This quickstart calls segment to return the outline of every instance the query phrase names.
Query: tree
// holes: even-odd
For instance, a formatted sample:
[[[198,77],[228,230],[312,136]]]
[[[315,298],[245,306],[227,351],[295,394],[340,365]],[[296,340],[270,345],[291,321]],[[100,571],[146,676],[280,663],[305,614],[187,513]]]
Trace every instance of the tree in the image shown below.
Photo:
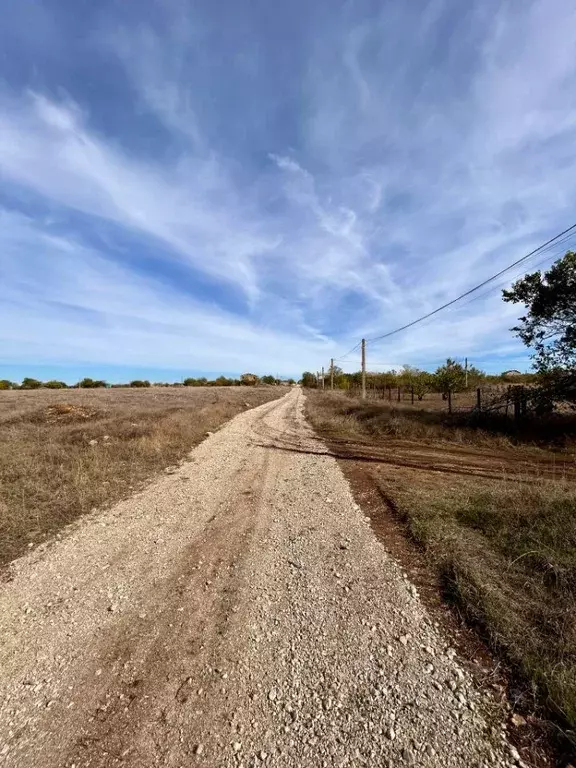
[[[224,376],[220,376],[213,382],[215,386],[232,386],[233,384],[233,380],[228,378]]]
[[[241,384],[250,386],[254,386],[259,383],[259,378],[255,374],[249,373],[245,373],[241,375]]]
[[[0,381],[0,390],[9,390],[17,387],[17,385],[9,380],[3,379],[1,380]]]
[[[486,374],[484,372],[473,365],[468,366],[468,387],[472,387],[472,388],[480,386],[482,382],[484,382],[486,378]]]
[[[21,389],[37,389],[42,386],[42,382],[33,378],[25,377],[22,382]]]
[[[448,358],[445,365],[438,368],[433,375],[435,388],[444,395],[450,392],[455,392],[464,389],[465,385],[465,371],[463,366],[452,359]]]
[[[147,380],[134,380],[130,382],[130,387],[137,388],[144,388],[149,387],[151,386],[149,381]]]
[[[107,383],[103,380],[95,380],[86,376],[85,378],[78,382],[77,387],[82,388],[99,388],[106,387]]]
[[[504,302],[525,304],[528,313],[519,318],[519,325],[512,328],[526,346],[534,348],[535,367],[541,373],[549,374],[560,370],[576,372],[576,252],[569,251],[543,274],[539,271],[527,275],[514,283],[511,289],[503,291]]]
[[[56,380],[52,380],[45,382],[43,386],[46,388],[53,389],[62,389],[67,388],[68,385],[64,382]]]
[[[415,395],[419,401],[423,400],[425,394],[434,388],[434,377],[428,372],[409,365],[404,365],[403,370],[399,373],[397,378],[399,383],[413,389]]]
[[[261,381],[263,384],[274,385],[276,384],[276,379],[274,376],[270,375],[266,375],[261,378]]]
[[[315,375],[311,372],[305,371],[302,375],[302,385],[305,387],[317,387],[317,380]]]

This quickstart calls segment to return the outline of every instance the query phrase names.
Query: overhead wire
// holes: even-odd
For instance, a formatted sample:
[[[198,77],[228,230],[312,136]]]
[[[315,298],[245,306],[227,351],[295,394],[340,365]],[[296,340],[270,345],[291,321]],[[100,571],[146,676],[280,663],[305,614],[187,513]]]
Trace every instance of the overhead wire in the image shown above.
[[[511,282],[512,282],[523,276],[524,272],[523,271],[518,273],[511,278],[499,283],[495,286],[493,286],[487,291],[482,293],[478,296],[476,296],[463,304],[462,306],[466,306],[471,303],[480,299],[490,294],[492,290],[499,290]],[[552,257],[549,252],[545,258],[538,261],[529,268],[533,269],[537,269],[552,258],[554,258],[559,254],[558,250]],[[554,245],[559,245],[560,243],[569,241],[575,235],[571,235]]]
[[[334,362],[339,362],[344,361],[344,358],[351,354],[355,351],[360,348],[362,342],[360,340],[354,347],[344,354],[339,358],[334,358]]]
[[[398,328],[379,336],[367,339],[366,342],[372,342],[384,339],[401,332],[435,315],[451,306],[492,282],[510,270],[534,256],[542,252],[550,246],[559,244],[558,241],[565,242],[568,238],[564,240],[559,240],[575,230],[576,230],[576,223],[569,227],[530,252],[477,285],[461,294],[457,297],[426,314]],[[351,350],[354,351],[359,345]]]
[[[549,254],[560,246],[576,237],[576,223],[575,223],[524,256],[449,302],[403,326],[380,336],[367,339],[366,342],[374,342],[396,334],[430,318],[447,308],[492,282],[519,264],[528,262],[533,257],[545,253]],[[462,306],[465,306],[486,296],[493,290],[497,290],[510,283],[510,278],[496,286],[492,286],[489,290],[471,299]],[[338,358],[334,358],[334,362],[347,362],[356,363],[356,360],[347,360],[348,356],[352,354],[361,347],[361,341]],[[536,268],[548,261],[550,255],[534,264],[532,268]],[[371,365],[385,366],[389,363],[371,363]],[[512,280],[518,279],[523,273],[518,273]]]

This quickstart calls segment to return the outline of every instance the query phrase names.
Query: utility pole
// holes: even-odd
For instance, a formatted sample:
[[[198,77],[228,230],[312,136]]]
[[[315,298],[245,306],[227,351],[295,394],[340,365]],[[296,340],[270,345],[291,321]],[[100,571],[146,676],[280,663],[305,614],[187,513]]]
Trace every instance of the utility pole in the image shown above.
[[[331,358],[330,367],[330,389],[334,391],[334,360],[335,359]]]
[[[465,361],[465,389],[468,389],[468,359],[466,356]]]
[[[324,366],[322,366],[322,374],[321,372],[322,380],[322,388],[324,391],[325,387],[325,377]]]
[[[361,339],[361,366],[362,388],[362,399],[366,399],[366,343],[365,339]]]

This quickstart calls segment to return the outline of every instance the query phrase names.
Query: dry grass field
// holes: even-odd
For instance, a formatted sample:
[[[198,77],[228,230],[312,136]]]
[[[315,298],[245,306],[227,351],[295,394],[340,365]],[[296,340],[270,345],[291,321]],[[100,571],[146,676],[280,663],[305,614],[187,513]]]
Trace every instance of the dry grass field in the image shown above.
[[[428,410],[395,408],[386,403],[365,402],[338,394],[308,393],[308,418],[341,461],[341,465],[359,496],[374,488],[387,515],[400,522],[402,529],[425,553],[426,559],[435,571],[440,590],[529,684],[540,702],[544,701],[570,729],[576,729],[576,444],[569,438],[555,440],[555,451],[538,439],[538,427],[532,423],[530,434],[508,434],[502,423],[468,426],[462,419],[442,420]]]
[[[204,436],[238,413],[281,396],[286,390],[281,387],[221,387],[185,388],[0,391],[0,565],[4,564],[83,514],[101,505],[116,501],[130,493],[153,474],[181,460]]]

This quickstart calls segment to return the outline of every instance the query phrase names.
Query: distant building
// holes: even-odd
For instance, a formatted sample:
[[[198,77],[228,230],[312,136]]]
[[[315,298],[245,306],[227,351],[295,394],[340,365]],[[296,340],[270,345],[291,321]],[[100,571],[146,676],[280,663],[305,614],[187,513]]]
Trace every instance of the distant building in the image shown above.
[[[511,369],[502,373],[502,377],[505,378],[515,378],[523,375],[521,372],[515,369]]]

